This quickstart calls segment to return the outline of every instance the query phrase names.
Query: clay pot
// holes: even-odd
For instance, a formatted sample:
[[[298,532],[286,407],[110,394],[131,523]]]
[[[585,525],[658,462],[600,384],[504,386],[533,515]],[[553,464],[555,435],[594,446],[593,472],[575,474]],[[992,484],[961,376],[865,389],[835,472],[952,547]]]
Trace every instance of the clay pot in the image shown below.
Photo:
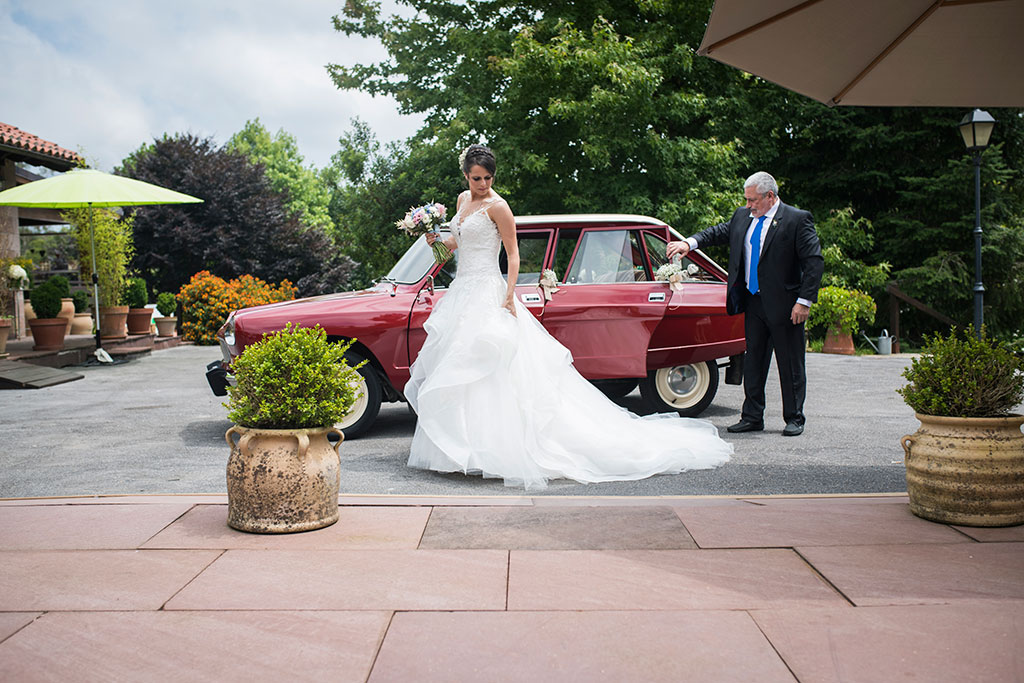
[[[159,337],[171,337],[175,336],[177,319],[176,317],[159,317],[154,320],[157,327]]]
[[[0,357],[6,355],[6,346],[7,340],[13,327],[12,320],[9,318],[0,318]]]
[[[849,355],[855,355],[855,349],[852,337],[852,333],[845,333],[837,328],[829,328],[826,334],[822,350],[825,353]]]
[[[129,308],[127,318],[127,332],[132,335],[149,334],[151,333],[153,310],[149,308]]]
[[[32,350],[46,351],[60,350],[64,348],[64,342],[66,322],[63,318],[51,318],[45,319],[33,318],[29,322],[35,342]]]
[[[227,468],[228,524],[234,529],[257,533],[287,533],[311,530],[331,525],[339,519],[338,499],[340,480],[340,464],[338,451],[343,437],[341,432],[333,427],[317,429],[261,429],[236,426],[226,431],[225,438],[231,450]],[[333,432],[339,436],[338,444],[332,447],[327,437]],[[232,438],[234,434],[240,436],[237,442]]]
[[[61,298],[62,303],[60,311],[57,317],[66,320],[66,324],[65,335],[70,334],[75,313],[73,298]]]
[[[911,511],[917,516],[937,522],[970,526],[1010,526],[1024,523],[1024,435],[1021,431],[1024,416],[982,418],[945,417],[915,414],[921,425],[918,431],[901,439],[906,455],[906,479]]]
[[[127,335],[127,331],[126,324],[129,310],[129,306],[114,306],[112,307],[101,307],[99,317],[101,338],[106,339],[124,339]]]
[[[27,330],[26,328],[25,333],[28,337],[32,337],[31,326],[27,325],[28,321],[36,318],[37,317],[32,306],[30,301],[26,300],[24,303],[24,310]]]
[[[93,322],[91,314],[88,312],[83,312],[79,313],[75,313],[72,324],[70,333],[74,335],[90,335],[93,331]]]

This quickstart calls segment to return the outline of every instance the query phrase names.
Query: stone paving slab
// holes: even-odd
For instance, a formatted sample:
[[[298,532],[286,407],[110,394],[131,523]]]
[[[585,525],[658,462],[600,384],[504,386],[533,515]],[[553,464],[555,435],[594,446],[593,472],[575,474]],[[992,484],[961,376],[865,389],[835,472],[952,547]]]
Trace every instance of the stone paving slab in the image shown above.
[[[335,681],[365,681],[392,614],[387,612],[132,612],[49,613],[0,644],[0,680],[9,681],[279,681],[310,680]]]
[[[724,681],[793,682],[792,676],[748,614],[741,612],[621,612],[554,613],[550,612],[396,613],[373,670],[370,682],[422,682],[581,681],[696,681],[707,682]]]
[[[434,509],[423,536],[421,548],[503,549],[688,549],[697,547],[677,516],[670,507],[548,507],[473,508],[446,507]]]
[[[501,610],[506,608],[507,552],[494,550],[349,550],[343,551],[229,550],[167,604],[166,609],[234,610]]]
[[[163,551],[79,550],[75,551],[3,551],[0,555],[3,569],[0,573],[0,612],[50,610],[156,610],[219,556],[220,551]]]
[[[944,525],[937,525],[914,516],[906,505],[869,505],[839,499],[828,504],[803,502],[784,503],[776,500],[767,505],[749,505],[745,507],[676,507],[676,512],[700,548],[734,548],[893,544],[912,543],[972,543],[971,539]]]
[[[962,533],[980,542],[1024,542],[1024,524],[1012,527],[986,528],[959,526],[952,527]]]
[[[187,512],[192,506],[186,503],[142,506],[132,505],[17,506],[4,509],[0,526],[0,550],[57,549],[132,549],[137,548]]]
[[[999,599],[1024,601],[1024,543],[961,543],[948,545],[931,544],[839,547],[801,547],[796,550],[851,601],[858,606],[939,603]]]
[[[372,549],[399,548],[416,549],[432,509],[424,507],[342,507],[339,511],[339,521],[328,527],[310,532],[289,534],[256,534],[237,531],[227,526],[227,505],[198,505],[147,542],[144,548],[185,548],[311,550]]]
[[[617,551],[514,551],[510,552],[508,609],[516,610],[680,610],[755,609],[776,607],[844,605],[848,603],[828,585],[794,552],[781,549],[755,549],[751,550],[643,550]]]
[[[19,631],[40,616],[41,612],[0,612],[0,642]]]
[[[982,603],[975,604],[869,607],[850,609],[806,609],[755,611],[752,616],[798,680],[820,683],[840,683],[848,681],[980,681],[1020,681],[1024,676],[1024,651],[1021,647],[1021,636],[1024,632],[1024,605],[1012,610],[1002,603]]]

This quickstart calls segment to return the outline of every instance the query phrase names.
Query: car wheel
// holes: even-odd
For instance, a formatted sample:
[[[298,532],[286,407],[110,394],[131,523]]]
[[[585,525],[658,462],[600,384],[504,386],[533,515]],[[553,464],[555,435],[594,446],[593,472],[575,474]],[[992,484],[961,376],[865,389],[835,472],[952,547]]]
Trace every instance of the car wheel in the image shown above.
[[[383,390],[380,379],[375,369],[368,362],[357,370],[360,378],[358,388],[362,395],[356,401],[351,410],[342,421],[334,425],[343,432],[345,439],[354,439],[365,433],[371,426],[377,417],[382,401]],[[351,367],[360,363],[365,359],[355,354],[346,354],[346,361]]]
[[[625,397],[633,391],[637,386],[639,380],[632,378],[625,378],[623,379],[611,379],[591,380],[591,383],[610,399],[617,399]]]
[[[647,377],[640,382],[641,395],[650,408],[658,412],[678,412],[681,416],[694,417],[703,412],[711,403],[716,395],[719,382],[719,374],[716,360],[691,364],[657,369],[649,372]]]

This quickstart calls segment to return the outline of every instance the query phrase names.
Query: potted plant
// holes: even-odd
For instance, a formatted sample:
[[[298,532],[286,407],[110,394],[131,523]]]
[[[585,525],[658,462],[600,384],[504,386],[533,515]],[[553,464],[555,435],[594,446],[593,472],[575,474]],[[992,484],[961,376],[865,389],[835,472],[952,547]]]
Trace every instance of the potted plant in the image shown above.
[[[948,337],[934,336],[903,374],[909,383],[898,390],[922,424],[918,431],[901,439],[905,453],[907,489],[913,514],[935,521],[972,526],[1006,526],[1024,523],[1024,436],[1021,431],[1024,417],[1011,412],[1024,400],[1024,361],[996,340],[975,333],[972,326],[959,333],[955,328]]]
[[[176,310],[176,298],[174,294],[169,292],[161,292],[156,297],[156,301],[157,309],[161,317],[155,318],[155,323],[157,327],[159,337],[171,337],[175,335],[177,317],[174,315]]]
[[[75,312],[70,333],[74,335],[88,335],[92,333],[93,329],[93,322],[89,307],[90,300],[88,292],[83,290],[77,290],[72,295],[72,300]]]
[[[322,327],[300,328],[288,324],[285,329],[247,347],[231,366],[237,384],[229,388],[228,417],[234,424],[224,435],[231,449],[227,468],[228,524],[238,530],[263,533],[283,533],[316,529],[332,524],[338,520],[339,464],[338,448],[344,436],[333,425],[341,421],[358,399],[359,374],[344,361],[344,354],[352,342],[338,344],[329,342]],[[333,449],[327,437],[333,433],[340,439]]]
[[[62,302],[60,285],[49,280],[39,285],[35,286],[31,292],[31,299],[36,316],[29,321],[34,341],[33,350],[41,350],[46,351],[63,349],[66,326],[66,320],[57,316],[61,312]]]
[[[870,296],[859,290],[826,285],[819,290],[817,302],[811,306],[808,322],[810,326],[825,326],[826,330],[823,352],[853,355],[854,351],[853,336],[860,328],[861,323],[869,324],[874,321],[876,306]]]
[[[99,307],[98,322],[102,339],[120,339],[127,336],[127,326],[128,306],[121,305],[128,265],[134,250],[132,240],[133,218],[130,214],[121,219],[111,211],[103,209],[89,209],[83,208],[64,211],[65,219],[74,226],[74,235],[77,243],[80,269],[83,280],[91,280],[94,262],[98,284]]]
[[[128,335],[151,334],[153,311],[147,307],[148,299],[147,285],[144,279],[140,277],[130,277],[126,279],[122,302],[129,307],[127,321]]]

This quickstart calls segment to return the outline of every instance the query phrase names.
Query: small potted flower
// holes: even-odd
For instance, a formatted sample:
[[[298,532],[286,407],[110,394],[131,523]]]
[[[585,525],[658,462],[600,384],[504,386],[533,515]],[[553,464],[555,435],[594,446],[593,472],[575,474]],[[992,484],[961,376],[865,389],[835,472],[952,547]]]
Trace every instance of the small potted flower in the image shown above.
[[[177,319],[175,315],[177,302],[174,294],[170,292],[162,292],[157,295],[156,300],[157,309],[160,315],[154,319],[158,332],[158,337],[174,337],[176,329]]]
[[[822,352],[851,355],[855,353],[853,335],[859,331],[861,324],[870,324],[874,322],[876,305],[869,295],[859,290],[832,286],[826,286],[819,289],[817,302],[811,306],[808,322],[809,327],[823,326],[827,329]]]
[[[288,324],[285,329],[247,347],[231,366],[236,385],[229,387],[228,418],[235,423],[224,435],[231,449],[227,469],[228,523],[232,528],[256,533],[282,533],[312,530],[333,524],[339,518],[338,503],[340,465],[338,453],[343,433],[334,427],[349,412],[359,396],[360,375],[344,361],[344,353],[352,343],[331,343],[322,328],[301,328]],[[328,435],[338,436],[337,446],[331,447]]]
[[[1024,417],[1013,412],[1024,399],[1024,361],[999,341],[975,333],[972,326],[959,333],[955,328],[947,338],[937,335],[929,340],[922,354],[902,373],[909,383],[898,390],[921,424],[917,432],[900,439],[905,451],[906,477],[911,512],[923,518],[940,522],[972,526],[1006,526],[1024,523]]]

